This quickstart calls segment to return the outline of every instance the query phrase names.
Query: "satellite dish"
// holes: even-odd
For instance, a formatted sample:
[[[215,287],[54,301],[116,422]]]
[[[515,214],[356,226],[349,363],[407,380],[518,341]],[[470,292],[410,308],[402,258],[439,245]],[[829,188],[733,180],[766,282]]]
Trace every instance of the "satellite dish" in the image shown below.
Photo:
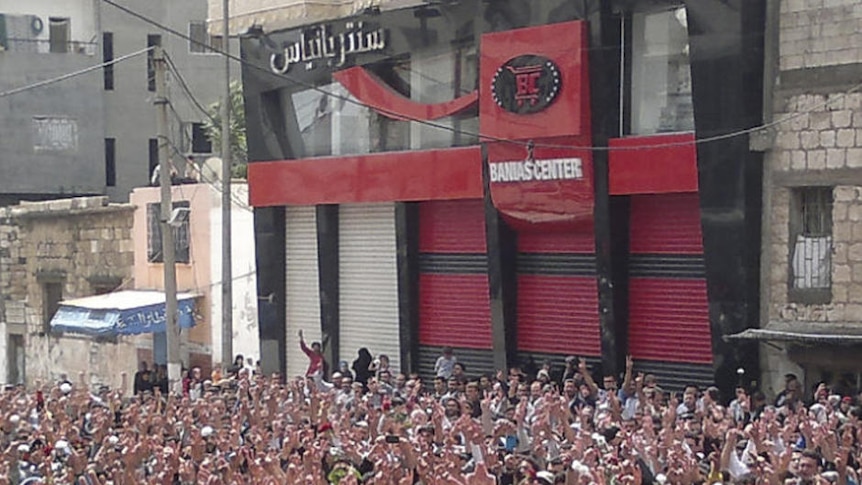
[[[211,157],[204,161],[201,167],[202,182],[216,182],[222,180],[222,159],[218,157]]]

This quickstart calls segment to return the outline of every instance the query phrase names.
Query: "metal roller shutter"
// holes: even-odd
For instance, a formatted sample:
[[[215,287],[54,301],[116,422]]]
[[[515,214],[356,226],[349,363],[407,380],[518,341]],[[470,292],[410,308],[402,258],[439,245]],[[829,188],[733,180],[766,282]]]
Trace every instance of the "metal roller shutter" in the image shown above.
[[[426,273],[420,275],[420,317],[419,340],[421,345],[448,346],[482,349],[492,349],[490,321],[490,301],[487,276],[480,274],[469,275],[453,274],[432,274]]]
[[[640,195],[631,196],[630,250],[631,254],[703,254],[703,246],[698,193],[686,193],[684,194]]]
[[[422,202],[420,206],[420,250],[419,367],[417,371],[426,379],[433,377],[433,366],[443,346],[451,346],[459,360],[466,365],[468,376],[493,370],[493,360],[490,318],[490,298],[487,271],[484,200],[464,200]]]
[[[394,203],[374,204],[342,205],[339,209],[339,239],[340,351],[341,359],[351,362],[355,359],[359,348],[366,347],[375,355],[388,354],[393,369],[400,369],[400,347],[396,237]]]
[[[651,360],[700,363],[712,363],[711,338],[705,280],[695,280],[644,278],[630,278],[629,304],[631,309],[629,337],[630,341],[630,352],[634,358]]]
[[[519,234],[518,245],[518,353],[596,356],[601,355],[601,342],[598,309],[598,292],[595,273],[594,235],[592,231],[582,232],[524,232]]]
[[[711,337],[706,286],[698,194],[639,195],[631,197],[629,307],[629,351],[636,361],[642,360],[646,366],[667,367],[668,363],[683,363],[707,365],[712,363]]]
[[[315,206],[309,207],[286,207],[286,214],[286,354],[287,376],[304,375],[309,362],[299,346],[298,330],[302,329],[308,342],[319,341],[321,337],[318,259],[316,216]]]
[[[470,200],[434,201],[421,203],[419,207],[420,227],[420,253],[486,253],[486,245],[484,201],[480,199]]]
[[[456,346],[453,349],[453,355],[465,366],[466,374],[469,378],[474,378],[483,375],[493,376],[496,371],[493,364],[493,352],[489,349],[460,348]],[[425,384],[429,387],[433,386],[433,381],[435,377],[434,368],[437,359],[442,353],[443,346],[421,346],[419,350],[418,363],[419,367],[417,371]]]

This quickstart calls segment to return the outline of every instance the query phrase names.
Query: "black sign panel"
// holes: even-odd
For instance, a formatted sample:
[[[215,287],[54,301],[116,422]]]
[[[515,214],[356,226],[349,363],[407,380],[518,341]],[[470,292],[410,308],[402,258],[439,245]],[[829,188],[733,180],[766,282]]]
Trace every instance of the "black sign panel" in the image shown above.
[[[539,55],[523,55],[511,59],[497,69],[492,82],[492,95],[497,105],[506,110],[518,114],[529,114],[538,112],[543,110],[553,103],[560,91],[562,84],[560,69],[552,60]]]

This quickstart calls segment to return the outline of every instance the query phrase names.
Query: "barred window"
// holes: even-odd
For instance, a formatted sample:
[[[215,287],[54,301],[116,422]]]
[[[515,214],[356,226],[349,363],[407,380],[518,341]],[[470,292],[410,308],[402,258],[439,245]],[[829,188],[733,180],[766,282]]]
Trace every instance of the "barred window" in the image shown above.
[[[831,269],[833,240],[832,233],[832,208],[833,202],[832,187],[803,187],[794,189],[792,196],[790,224],[790,300],[802,303],[828,303],[831,299]]]
[[[160,263],[164,261],[161,226],[161,207],[160,203],[151,203],[147,204],[148,250],[148,262],[155,263]],[[190,261],[190,239],[189,218],[182,218],[177,226],[172,226],[174,238],[175,256],[176,263],[184,263],[188,264]],[[182,208],[188,209],[190,205],[188,201],[177,201],[172,204],[173,209]]]

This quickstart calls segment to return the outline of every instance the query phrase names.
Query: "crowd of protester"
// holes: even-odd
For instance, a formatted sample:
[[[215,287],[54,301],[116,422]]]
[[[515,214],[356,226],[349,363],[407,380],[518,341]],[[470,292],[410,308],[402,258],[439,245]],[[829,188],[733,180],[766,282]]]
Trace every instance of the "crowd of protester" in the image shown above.
[[[233,366],[202,377],[200,369],[191,369],[176,392],[166,392],[161,372],[143,367],[134,377],[134,395],[104,388],[93,392],[69,381],[6,389],[0,396],[0,485],[44,483],[87,485],[173,484],[508,485],[603,485],[748,483],[753,484],[857,484],[862,462],[862,430],[855,396],[834,394],[824,383],[805,393],[794,376],[788,376],[786,388],[773,401],[740,387],[731,401],[722,400],[717,389],[689,387],[679,394],[665,391],[653,376],[640,374],[628,358],[623,377],[602,376],[600,386],[583,359],[569,358],[561,372],[548,363],[529,376],[516,367],[490,375],[471,375],[449,348],[437,359],[433,383],[394,371],[385,357],[362,349],[353,365],[341,361],[330,375],[318,344],[309,347],[301,341],[310,363],[306,375],[284,380],[278,374],[267,376],[240,356]]]

